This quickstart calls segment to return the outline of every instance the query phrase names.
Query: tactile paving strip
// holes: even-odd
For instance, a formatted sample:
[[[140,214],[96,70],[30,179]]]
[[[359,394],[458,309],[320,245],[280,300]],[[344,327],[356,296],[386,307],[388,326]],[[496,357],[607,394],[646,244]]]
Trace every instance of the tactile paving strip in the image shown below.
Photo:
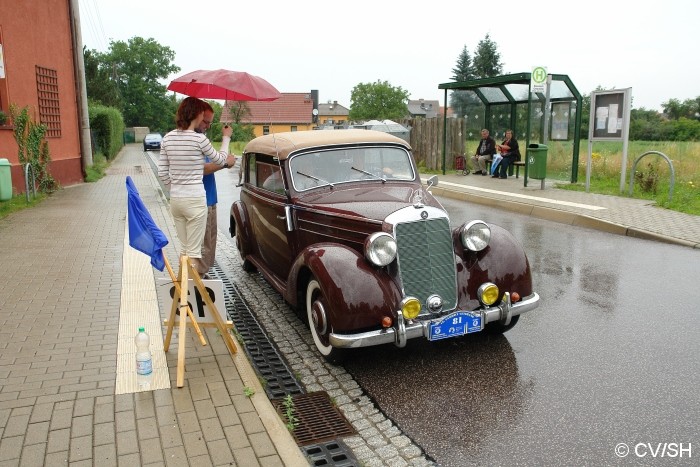
[[[328,394],[323,391],[297,395],[292,397],[293,416],[297,418],[297,423],[291,433],[294,438],[300,446],[331,440],[339,437],[357,434],[352,426],[332,402]],[[271,402],[281,417],[283,422],[287,423],[289,419],[284,415],[288,408],[284,405],[287,398],[271,400]]]

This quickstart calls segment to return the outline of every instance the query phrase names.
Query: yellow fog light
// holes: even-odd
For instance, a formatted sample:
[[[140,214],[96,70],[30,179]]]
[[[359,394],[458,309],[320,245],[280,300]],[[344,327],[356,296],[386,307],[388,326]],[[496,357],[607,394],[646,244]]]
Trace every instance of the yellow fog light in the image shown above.
[[[499,295],[499,289],[495,284],[491,283],[483,283],[479,288],[477,292],[478,298],[484,305],[490,306],[494,304],[498,299]]]
[[[406,297],[401,303],[401,308],[404,318],[411,320],[417,317],[421,310],[421,305],[420,301],[416,298],[412,297]]]

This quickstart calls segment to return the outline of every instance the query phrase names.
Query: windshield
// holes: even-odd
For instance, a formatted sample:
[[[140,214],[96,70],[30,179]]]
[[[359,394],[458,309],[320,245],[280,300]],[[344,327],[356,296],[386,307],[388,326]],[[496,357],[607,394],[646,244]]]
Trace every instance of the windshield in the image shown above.
[[[413,180],[415,175],[410,160],[410,156],[406,150],[394,147],[375,147],[366,147],[334,149],[296,155],[289,162],[294,186],[297,191],[302,191],[322,186],[333,186],[340,183],[353,182],[374,182],[385,183],[394,180]]]

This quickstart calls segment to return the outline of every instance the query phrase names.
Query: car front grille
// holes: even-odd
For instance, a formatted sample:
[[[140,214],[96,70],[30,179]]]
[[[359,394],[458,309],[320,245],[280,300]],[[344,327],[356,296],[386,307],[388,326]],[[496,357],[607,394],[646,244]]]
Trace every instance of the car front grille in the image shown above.
[[[420,220],[395,224],[395,234],[398,248],[397,257],[400,276],[405,296],[413,296],[419,299],[423,305],[422,314],[428,313],[425,304],[428,297],[435,294],[443,298],[444,310],[453,309],[456,305],[456,277],[455,262],[449,220],[443,217],[441,218]]]

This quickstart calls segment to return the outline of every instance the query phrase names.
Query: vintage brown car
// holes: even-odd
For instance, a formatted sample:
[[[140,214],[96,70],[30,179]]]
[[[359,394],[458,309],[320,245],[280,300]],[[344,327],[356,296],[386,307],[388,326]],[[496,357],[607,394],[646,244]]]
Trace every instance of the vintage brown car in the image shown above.
[[[390,343],[403,347],[409,339],[421,337],[432,341],[482,331],[501,333],[515,326],[521,314],[537,307],[540,298],[533,290],[529,262],[519,242],[506,229],[478,220],[469,220],[452,229],[447,212],[428,190],[438,182],[435,175],[423,186],[408,142],[386,133],[368,130],[324,130],[271,134],[254,139],[243,149],[241,198],[231,206],[231,228],[245,271],[258,271],[308,323],[317,348],[326,359],[336,363],[352,348]]]

